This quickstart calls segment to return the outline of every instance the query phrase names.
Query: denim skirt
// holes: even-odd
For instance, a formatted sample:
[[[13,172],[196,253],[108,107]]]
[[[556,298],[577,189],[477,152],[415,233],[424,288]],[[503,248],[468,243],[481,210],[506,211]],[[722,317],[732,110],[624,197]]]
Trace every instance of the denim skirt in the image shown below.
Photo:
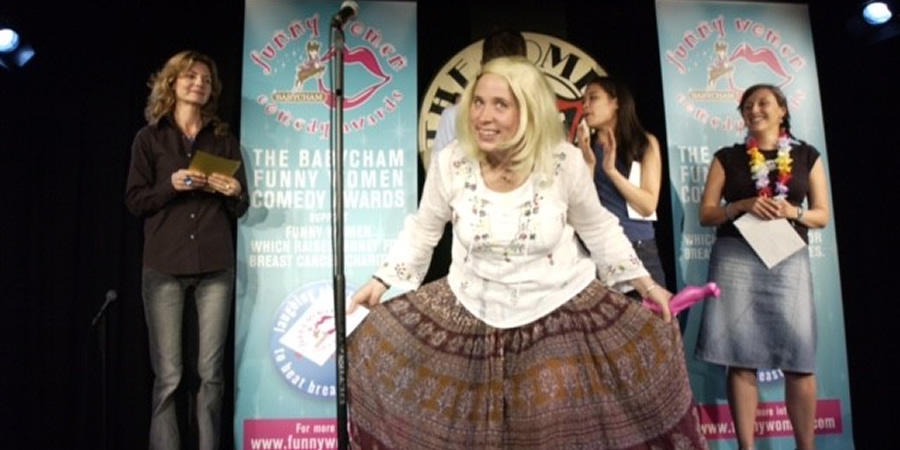
[[[713,245],[709,265],[709,280],[716,282],[721,290],[720,298],[705,301],[695,356],[701,360],[725,366],[753,369],[778,369],[800,373],[815,373],[816,321],[808,251],[802,249],[772,268],[768,269],[743,238],[719,237]]]

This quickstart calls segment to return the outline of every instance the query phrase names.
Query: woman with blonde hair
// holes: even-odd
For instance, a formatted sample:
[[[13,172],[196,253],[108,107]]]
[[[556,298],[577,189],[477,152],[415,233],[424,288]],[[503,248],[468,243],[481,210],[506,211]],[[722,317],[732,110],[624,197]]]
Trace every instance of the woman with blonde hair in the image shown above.
[[[652,282],[614,216],[600,206],[588,169],[579,149],[566,142],[553,93],[541,70],[522,57],[501,57],[488,62],[463,94],[460,138],[438,154],[429,170],[418,212],[408,218],[404,229],[374,277],[353,295],[350,308],[372,308],[348,342],[348,385],[351,444],[354,449],[541,449],[706,448],[694,413],[678,328],[672,323],[667,303],[672,294]],[[453,223],[452,263],[447,277],[421,286],[432,252],[448,221]],[[660,317],[618,293],[635,289],[661,306],[664,312]],[[390,286],[413,291],[381,304],[381,297]],[[578,243],[576,231],[591,252],[589,256]]]

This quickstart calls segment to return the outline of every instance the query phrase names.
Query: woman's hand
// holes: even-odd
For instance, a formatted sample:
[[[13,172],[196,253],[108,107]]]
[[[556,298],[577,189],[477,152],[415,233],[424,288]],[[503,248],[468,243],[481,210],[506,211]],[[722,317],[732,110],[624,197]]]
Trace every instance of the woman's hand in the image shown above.
[[[171,174],[171,184],[176,191],[190,191],[204,188],[207,184],[207,176],[202,172],[190,169],[181,169]]]
[[[663,287],[658,285],[653,285],[649,291],[645,293],[645,298],[649,299],[655,303],[660,307],[664,321],[667,323],[671,322],[672,317],[669,302],[673,294]]]
[[[351,299],[350,307],[347,310],[347,314],[351,314],[360,306],[368,308],[378,305],[381,301],[383,294],[387,291],[387,287],[379,281],[373,278],[355,293]]]
[[[796,219],[799,213],[799,208],[785,200],[778,200],[778,217],[792,219]]]
[[[582,120],[577,127],[575,141],[580,149],[582,150],[582,154],[593,175],[596,165],[596,160],[591,143],[590,129],[584,120]]]
[[[632,286],[642,295],[645,300],[649,300],[658,305],[664,320],[668,324],[671,320],[672,314],[669,306],[669,302],[673,294],[663,287],[657,284],[648,276],[643,276],[633,279],[631,282]]]
[[[610,174],[616,171],[615,162],[616,164],[617,146],[614,130],[610,128],[605,129],[600,137],[600,141],[602,145],[603,151],[602,168],[606,174]]]
[[[226,196],[231,197],[239,196],[242,191],[242,186],[235,178],[225,175],[217,173],[212,173],[207,180],[210,187]]]
[[[733,207],[742,212],[748,212],[763,220],[770,220],[782,218],[792,218],[796,216],[796,207],[783,200],[776,199],[768,197],[752,197],[732,203]],[[793,211],[794,216],[789,215]],[[732,214],[735,218],[737,214]]]

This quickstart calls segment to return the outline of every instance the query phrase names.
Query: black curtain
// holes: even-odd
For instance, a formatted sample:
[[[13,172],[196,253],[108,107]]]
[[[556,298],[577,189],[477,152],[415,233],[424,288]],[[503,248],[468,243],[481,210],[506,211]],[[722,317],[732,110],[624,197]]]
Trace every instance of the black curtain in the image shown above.
[[[175,52],[192,47],[216,58],[225,85],[220,114],[239,131],[244,2],[240,0],[171,2],[143,0],[75,5],[17,0],[0,4],[0,17],[17,26],[38,54],[24,70],[0,72],[0,193],[5,212],[0,220],[0,358],[2,362],[0,436],[4,448],[146,448],[151,380],[140,290],[141,224],[124,209],[123,196],[131,140],[143,121],[147,77]],[[883,367],[894,353],[891,330],[898,310],[891,283],[897,246],[892,224],[894,170],[900,158],[891,131],[897,119],[900,37],[873,42],[846,25],[858,2],[843,0],[834,3],[810,2],[810,12],[823,105],[836,230],[840,254],[854,430],[857,449],[886,448],[897,415],[888,412],[900,398],[900,388]],[[560,36],[589,53],[611,73],[630,81],[644,125],[664,141],[665,127],[654,4],[653,0],[460,2],[418,2],[420,94],[448,58],[496,24]],[[233,373],[229,370],[222,448],[233,448],[231,430]],[[658,233],[669,279],[675,278],[670,228]],[[109,289],[119,294],[97,327],[89,326]],[[437,252],[430,278],[446,272],[448,253]],[[663,225],[671,218],[668,186],[663,187],[660,210]]]

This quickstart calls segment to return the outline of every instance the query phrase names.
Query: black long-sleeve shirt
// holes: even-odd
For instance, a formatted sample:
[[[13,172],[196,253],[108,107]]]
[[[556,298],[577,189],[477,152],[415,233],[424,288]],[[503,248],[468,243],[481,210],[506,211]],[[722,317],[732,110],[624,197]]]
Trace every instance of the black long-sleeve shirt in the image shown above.
[[[134,139],[124,202],[131,213],[144,220],[144,241],[143,264],[155,270],[173,275],[199,274],[234,267],[233,222],[247,211],[248,205],[248,190],[243,162],[234,176],[243,187],[239,197],[227,197],[219,193],[210,193],[203,190],[180,192],[175,190],[171,182],[172,173],[188,167],[195,152],[200,150],[225,158],[242,161],[239,144],[232,134],[216,135],[214,122],[205,124],[193,141],[188,140],[169,117],[164,117],[155,125],[148,125],[139,130]]]

